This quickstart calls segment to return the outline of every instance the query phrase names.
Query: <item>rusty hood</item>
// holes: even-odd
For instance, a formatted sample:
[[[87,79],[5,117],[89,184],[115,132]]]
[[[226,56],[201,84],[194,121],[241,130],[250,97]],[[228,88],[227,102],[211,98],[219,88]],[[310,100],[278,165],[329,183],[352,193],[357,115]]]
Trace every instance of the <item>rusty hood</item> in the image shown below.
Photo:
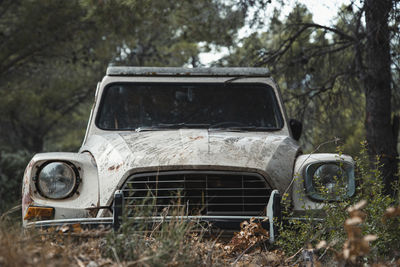
[[[176,130],[133,132],[116,132],[90,136],[87,142],[81,151],[89,151],[94,157],[97,163],[100,187],[101,204],[108,204],[114,191],[122,184],[128,175],[137,172],[160,170],[196,169],[221,170],[236,170],[258,172],[264,175],[271,186],[283,192],[289,184],[292,177],[294,161],[299,149],[298,145],[291,137],[271,132],[235,132],[201,129],[182,129]]]

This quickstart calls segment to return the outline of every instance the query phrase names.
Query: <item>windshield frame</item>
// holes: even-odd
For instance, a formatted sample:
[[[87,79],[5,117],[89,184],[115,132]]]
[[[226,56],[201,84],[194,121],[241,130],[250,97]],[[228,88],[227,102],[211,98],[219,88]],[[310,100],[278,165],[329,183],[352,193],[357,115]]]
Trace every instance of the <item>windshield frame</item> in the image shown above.
[[[277,113],[276,115],[278,119],[279,124],[276,128],[268,129],[262,129],[265,127],[256,127],[253,129],[248,129],[251,127],[246,127],[242,130],[238,129],[238,127],[226,127],[210,128],[205,126],[201,127],[189,127],[185,125],[182,127],[167,127],[163,128],[154,126],[154,130],[163,130],[192,129],[224,130],[229,130],[230,128],[235,131],[267,132],[280,131],[285,127],[285,118],[280,101],[279,94],[278,96],[274,87],[267,83],[261,82],[240,82],[238,83],[234,82],[235,84],[239,84],[242,86],[250,85],[251,86],[258,86],[267,87],[271,91],[272,101],[274,105],[274,109]],[[117,85],[122,85],[127,84],[132,85],[136,84],[143,85],[150,85],[154,84],[158,85],[162,84],[173,85],[175,84],[180,85],[196,84],[211,85],[215,84],[220,85],[227,82],[193,82],[193,83],[185,81],[179,82],[158,82],[154,81],[150,82],[144,81],[117,81],[106,84],[102,91],[102,92],[98,106],[96,110],[94,123],[97,128],[103,131],[112,132],[141,132],[137,130],[142,127],[132,128],[127,129],[125,128],[116,129],[104,128],[99,126],[100,114],[104,105],[106,96],[108,91],[110,87]]]

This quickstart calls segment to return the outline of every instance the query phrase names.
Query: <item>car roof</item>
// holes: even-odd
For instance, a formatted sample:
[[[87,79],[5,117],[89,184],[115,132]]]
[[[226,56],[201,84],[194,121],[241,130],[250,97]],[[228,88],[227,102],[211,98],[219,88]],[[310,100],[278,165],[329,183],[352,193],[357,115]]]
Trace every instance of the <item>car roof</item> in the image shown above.
[[[107,68],[107,76],[200,76],[211,77],[209,76],[218,77],[270,77],[270,71],[266,68],[252,68],[248,67],[243,68],[239,67],[221,68],[217,67],[209,68],[190,68],[168,67],[143,67],[121,66],[112,66]]]

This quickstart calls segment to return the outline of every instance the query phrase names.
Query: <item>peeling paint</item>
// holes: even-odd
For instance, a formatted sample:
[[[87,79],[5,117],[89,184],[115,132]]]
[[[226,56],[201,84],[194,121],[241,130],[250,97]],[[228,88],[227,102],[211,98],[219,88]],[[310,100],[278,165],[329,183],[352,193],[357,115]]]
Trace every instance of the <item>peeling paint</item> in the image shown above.
[[[188,137],[192,140],[197,140],[202,139],[205,137],[203,136],[198,136],[196,137]]]
[[[100,205],[107,205],[112,198],[113,193],[129,174],[141,169],[163,168],[172,169],[182,169],[206,167],[211,170],[216,169],[233,170],[248,169],[263,173],[263,175],[273,187],[283,191],[291,181],[294,162],[299,146],[289,136],[268,132],[233,132],[211,131],[204,129],[182,129],[177,130],[142,132],[120,132],[89,136],[86,149],[91,149],[91,153],[95,156],[99,166],[100,188]]]
[[[109,171],[118,170],[123,164],[122,163],[120,164],[115,166],[115,165],[112,166],[108,168]]]
[[[27,209],[30,204],[32,204],[33,201],[29,193],[30,192],[27,192],[23,194],[22,201],[22,210],[24,216],[25,214]]]

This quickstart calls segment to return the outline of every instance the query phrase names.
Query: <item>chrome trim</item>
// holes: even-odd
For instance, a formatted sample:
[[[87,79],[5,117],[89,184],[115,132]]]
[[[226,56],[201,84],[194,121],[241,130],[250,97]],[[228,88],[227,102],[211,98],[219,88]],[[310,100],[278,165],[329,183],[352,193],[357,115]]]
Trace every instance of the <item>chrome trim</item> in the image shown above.
[[[76,224],[78,223],[84,225],[112,225],[113,221],[113,217],[105,217],[101,218],[80,218],[62,219],[46,220],[40,221],[30,222],[26,224],[26,228],[30,228],[35,227],[39,228],[42,227],[54,227],[58,226]]]
[[[202,216],[153,216],[149,217],[132,217],[127,219],[132,220],[143,220],[147,221],[156,222],[169,221],[174,219],[183,220],[193,220],[215,222],[229,222],[249,220],[253,218],[256,220],[263,220],[267,217],[263,216]],[[62,219],[46,220],[40,221],[30,222],[26,224],[26,228],[39,227],[46,227],[67,225],[76,224],[91,225],[89,224],[98,225],[112,225],[113,221],[113,217],[105,217],[101,218],[80,218]]]
[[[267,207],[267,215],[269,223],[269,225],[270,243],[274,243],[275,239],[274,219],[276,216],[275,212],[274,211],[275,205],[279,204],[280,203],[275,203],[275,196],[279,196],[279,191],[277,190],[273,190],[269,199]]]

